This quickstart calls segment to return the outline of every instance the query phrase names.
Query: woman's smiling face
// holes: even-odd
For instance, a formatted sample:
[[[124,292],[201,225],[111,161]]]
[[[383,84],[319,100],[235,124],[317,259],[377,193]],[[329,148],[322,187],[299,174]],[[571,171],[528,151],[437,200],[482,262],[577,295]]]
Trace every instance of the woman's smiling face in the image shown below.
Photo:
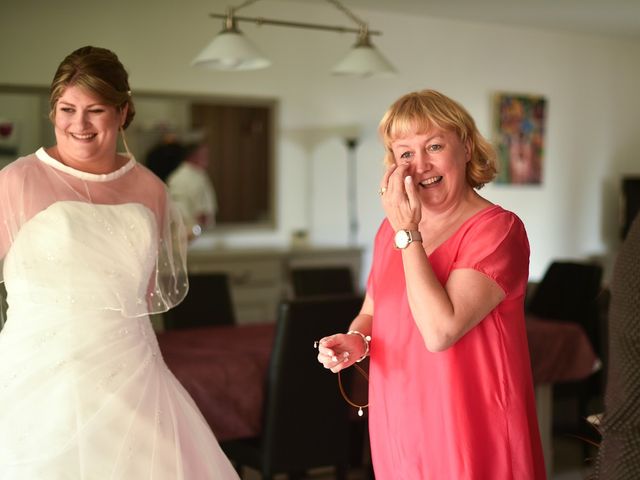
[[[466,166],[470,158],[470,150],[459,138],[455,132],[432,126],[426,133],[414,133],[405,137],[394,140],[390,145],[396,165],[408,164],[407,175],[411,176],[423,204],[426,208],[447,208],[461,200],[464,195],[472,188],[468,183],[466,177]]]
[[[126,108],[120,110],[115,106],[106,104],[100,99],[78,86],[68,86],[56,102],[54,124],[58,151],[62,162],[74,168],[93,173],[106,173],[113,166],[117,144],[118,132],[126,117]]]

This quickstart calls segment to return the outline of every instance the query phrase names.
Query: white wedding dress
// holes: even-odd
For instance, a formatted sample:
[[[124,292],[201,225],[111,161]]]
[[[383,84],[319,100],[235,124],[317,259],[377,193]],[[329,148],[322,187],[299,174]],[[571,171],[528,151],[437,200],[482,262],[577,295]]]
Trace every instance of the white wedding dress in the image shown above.
[[[165,231],[170,222],[162,202],[142,200],[164,192],[148,171],[131,160],[125,167],[109,175],[87,175],[59,164],[41,149],[36,154],[16,161],[11,171],[0,175],[0,225],[6,227],[0,235],[0,253],[9,306],[6,323],[0,334],[0,480],[209,480],[238,478],[196,405],[164,363],[147,313],[164,310],[181,300],[184,293],[184,281],[180,274],[179,248]],[[137,185],[136,193],[127,198],[132,183]],[[158,261],[172,268],[163,271]]]

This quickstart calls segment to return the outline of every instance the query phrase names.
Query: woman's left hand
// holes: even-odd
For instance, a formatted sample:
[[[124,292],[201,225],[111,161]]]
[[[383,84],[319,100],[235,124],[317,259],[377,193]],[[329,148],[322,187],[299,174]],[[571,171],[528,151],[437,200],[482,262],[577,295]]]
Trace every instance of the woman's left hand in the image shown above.
[[[386,215],[394,231],[402,229],[411,230],[417,230],[421,219],[421,205],[419,196],[414,183],[412,177],[408,175],[408,164],[404,163],[399,165],[393,165],[387,168],[381,181],[380,188],[382,204]]]
[[[352,365],[365,354],[364,347],[364,343],[358,335],[342,334],[337,334],[322,338],[318,343],[318,352],[317,359],[325,368],[331,370],[334,374]]]

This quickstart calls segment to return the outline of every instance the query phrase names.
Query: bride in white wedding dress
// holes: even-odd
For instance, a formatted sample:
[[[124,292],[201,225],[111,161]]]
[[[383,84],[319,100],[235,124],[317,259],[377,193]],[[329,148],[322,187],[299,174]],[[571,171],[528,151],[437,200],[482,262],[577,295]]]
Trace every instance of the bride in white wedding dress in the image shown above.
[[[86,46],[73,52],[62,62],[54,78],[50,95],[57,145],[18,159],[0,172],[0,260],[7,293],[7,321],[0,333],[0,480],[207,480],[239,478],[193,401],[165,365],[147,315],[165,311],[181,301],[187,290],[185,267],[186,236],[161,181],[129,155],[116,155],[118,130],[126,128],[135,114],[126,72],[112,51]]]

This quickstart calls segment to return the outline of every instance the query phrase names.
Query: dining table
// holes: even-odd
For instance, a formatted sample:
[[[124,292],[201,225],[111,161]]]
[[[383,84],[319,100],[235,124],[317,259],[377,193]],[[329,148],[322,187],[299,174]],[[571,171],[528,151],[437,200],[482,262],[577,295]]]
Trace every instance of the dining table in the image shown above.
[[[157,338],[166,364],[192,397],[220,442],[241,438],[254,437],[260,434],[262,422],[262,407],[265,395],[269,362],[275,331],[275,324],[271,322],[258,324],[217,326],[170,330],[158,333]],[[600,368],[600,363],[583,328],[579,324],[528,316],[525,321],[528,338],[539,425],[546,464],[549,470],[552,462],[552,391],[554,383],[585,379]]]
[[[261,432],[262,407],[265,394],[267,372],[275,330],[273,323],[246,325],[231,325],[169,330],[157,333],[157,338],[165,363],[192,397],[220,442],[241,438],[255,437]]]

